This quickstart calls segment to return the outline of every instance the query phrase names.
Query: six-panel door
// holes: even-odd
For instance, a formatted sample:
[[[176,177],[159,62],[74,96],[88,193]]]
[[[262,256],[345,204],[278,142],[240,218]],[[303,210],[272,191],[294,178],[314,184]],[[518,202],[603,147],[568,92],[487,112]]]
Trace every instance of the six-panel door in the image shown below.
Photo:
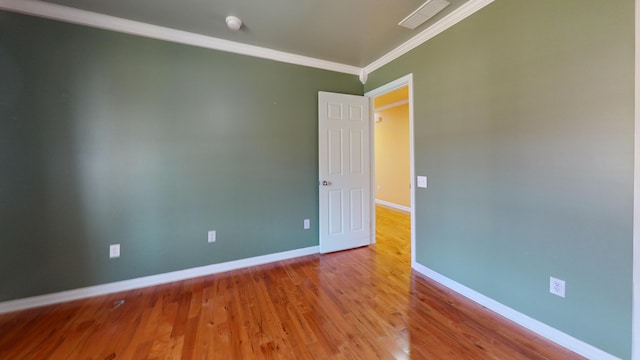
[[[369,105],[368,98],[359,96],[319,92],[319,177],[320,249],[321,253],[343,250],[371,244],[370,220],[370,169],[369,146]]]

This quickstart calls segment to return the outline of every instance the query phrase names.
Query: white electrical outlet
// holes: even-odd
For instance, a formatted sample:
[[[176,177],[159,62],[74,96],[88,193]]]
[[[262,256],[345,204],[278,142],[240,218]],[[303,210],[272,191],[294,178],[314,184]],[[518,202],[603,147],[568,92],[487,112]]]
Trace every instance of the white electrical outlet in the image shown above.
[[[216,242],[216,231],[214,230],[210,230],[212,231],[208,231],[208,242],[211,243]]]
[[[109,257],[112,258],[116,258],[120,257],[120,244],[113,244],[109,246]]]
[[[310,229],[310,219],[304,219],[303,224],[303,228],[306,229]]]
[[[565,281],[552,277],[550,277],[550,293],[565,298]]]

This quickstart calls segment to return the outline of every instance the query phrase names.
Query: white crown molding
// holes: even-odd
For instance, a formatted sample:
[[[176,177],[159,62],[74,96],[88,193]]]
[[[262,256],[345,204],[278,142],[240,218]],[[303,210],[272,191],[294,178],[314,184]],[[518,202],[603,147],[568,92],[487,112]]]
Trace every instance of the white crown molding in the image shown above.
[[[315,254],[319,253],[319,246],[311,247],[282,252],[199,267],[116,282],[32,297],[8,301],[0,302],[0,314],[53,304],[124,291],[174,282],[254,266]]]
[[[495,0],[471,0],[466,3],[455,10],[401,45],[389,52],[370,64],[364,67],[364,71],[369,74],[403,55],[429,40],[453,26],[486,6]]]
[[[423,275],[462,295],[475,302],[524,327],[560,345],[589,359],[610,360],[620,360],[620,359],[602,350],[569,335],[513,309],[459,283],[436,272],[416,262],[412,264],[412,268]]]
[[[362,83],[366,83],[369,74],[415,48],[456,24],[494,1],[495,0],[471,0],[409,40],[370,64],[363,68],[280,51],[231,41],[218,38],[111,16],[51,3],[35,0],[0,0],[0,9],[30,15],[62,21],[97,28],[183,44],[260,58],[343,73],[357,75]]]
[[[365,84],[368,78],[368,74],[363,67],[359,71],[359,79],[363,85]]]
[[[0,9],[67,22],[97,28],[162,40],[216,50],[228,52],[293,64],[356,75],[361,75],[362,68],[284,52],[256,46],[244,44],[222,39],[189,32],[116,17],[45,2],[34,0],[0,0]]]
[[[409,103],[408,99],[403,99],[405,100],[402,100],[375,108],[374,111],[383,111],[396,107],[404,105]]]

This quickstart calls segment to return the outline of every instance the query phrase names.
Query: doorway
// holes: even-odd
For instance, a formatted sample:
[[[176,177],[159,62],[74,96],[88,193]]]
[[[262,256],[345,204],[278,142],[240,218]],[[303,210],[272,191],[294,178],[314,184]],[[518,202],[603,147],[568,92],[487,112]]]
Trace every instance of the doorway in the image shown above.
[[[389,232],[389,226],[409,227],[410,240],[411,267],[415,262],[415,223],[411,220],[415,218],[414,159],[413,124],[413,93],[412,74],[405,76],[364,94],[371,99],[370,104],[372,122],[371,129],[371,200],[375,199],[371,204],[372,233],[376,235],[378,226],[381,225],[381,239],[385,238],[382,234]],[[378,217],[384,224],[377,224]],[[409,214],[409,221],[403,221]]]

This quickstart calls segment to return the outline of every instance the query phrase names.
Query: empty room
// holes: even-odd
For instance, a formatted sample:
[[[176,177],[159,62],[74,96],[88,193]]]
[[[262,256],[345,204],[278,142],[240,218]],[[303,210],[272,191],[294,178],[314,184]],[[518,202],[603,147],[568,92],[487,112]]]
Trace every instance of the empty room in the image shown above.
[[[0,0],[0,359],[640,359],[640,199],[639,92],[639,0],[401,0],[390,2],[362,0],[295,1]]]

